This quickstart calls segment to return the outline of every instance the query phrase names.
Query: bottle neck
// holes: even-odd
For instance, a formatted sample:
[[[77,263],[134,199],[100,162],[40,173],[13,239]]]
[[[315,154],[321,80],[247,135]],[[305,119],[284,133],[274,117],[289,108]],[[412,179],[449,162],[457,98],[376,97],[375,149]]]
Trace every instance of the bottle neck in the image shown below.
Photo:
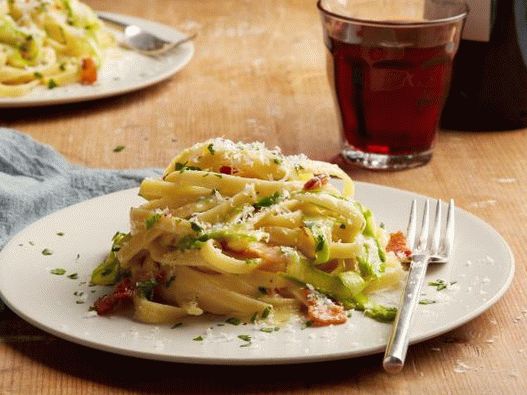
[[[515,0],[514,5],[515,22],[517,39],[520,50],[525,65],[527,68],[527,0]]]

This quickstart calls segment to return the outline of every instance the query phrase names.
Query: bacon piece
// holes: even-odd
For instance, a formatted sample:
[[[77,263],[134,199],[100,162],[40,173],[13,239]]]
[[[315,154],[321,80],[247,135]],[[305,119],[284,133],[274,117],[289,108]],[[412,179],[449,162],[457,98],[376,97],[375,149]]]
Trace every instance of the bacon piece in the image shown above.
[[[95,63],[92,58],[88,57],[82,59],[81,68],[81,72],[80,79],[82,84],[87,85],[93,84],[97,79],[97,68]]]
[[[223,251],[227,251],[239,259],[244,259],[261,258],[263,262],[259,267],[261,270],[274,272],[285,271],[288,260],[286,256],[281,251],[280,247],[268,245],[262,242],[253,242],[246,246],[241,247],[236,245],[232,245],[225,241],[221,242]]]
[[[390,238],[386,247],[386,252],[392,251],[398,256],[403,258],[407,258],[411,256],[412,252],[408,245],[407,246],[407,241],[405,235],[400,231],[390,234]]]
[[[325,326],[345,323],[347,320],[347,316],[342,305],[337,304],[323,294],[311,289],[305,288],[304,293],[306,301],[307,311],[307,315],[313,326]]]
[[[117,284],[114,290],[111,294],[105,295],[97,299],[97,300],[94,304],[95,309],[99,315],[105,315],[109,314],[114,311],[118,304],[123,301],[132,300],[135,292],[135,287],[129,278],[126,278]]]
[[[311,190],[320,189],[322,186],[327,184],[329,180],[329,176],[322,174],[318,175],[316,175],[305,183],[303,189],[306,190]]]
[[[224,166],[226,165],[219,167],[219,172],[223,174],[232,175],[238,172],[238,170],[229,166]]]

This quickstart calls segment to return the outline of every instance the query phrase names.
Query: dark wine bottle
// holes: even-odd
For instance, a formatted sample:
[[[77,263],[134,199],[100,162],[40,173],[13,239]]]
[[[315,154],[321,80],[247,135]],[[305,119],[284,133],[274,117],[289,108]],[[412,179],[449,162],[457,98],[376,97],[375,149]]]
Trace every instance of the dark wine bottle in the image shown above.
[[[452,80],[450,90],[441,119],[441,126],[446,129],[463,130],[507,130],[527,127],[527,0],[469,0],[468,3],[471,8],[457,55],[454,61]]]

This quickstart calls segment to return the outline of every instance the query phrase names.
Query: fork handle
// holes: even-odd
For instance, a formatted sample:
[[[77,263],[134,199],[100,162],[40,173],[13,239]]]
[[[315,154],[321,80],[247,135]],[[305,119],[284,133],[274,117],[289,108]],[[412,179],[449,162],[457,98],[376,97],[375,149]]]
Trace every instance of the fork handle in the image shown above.
[[[405,288],[401,298],[400,306],[396,315],[391,335],[387,347],[383,361],[383,366],[386,371],[390,373],[397,373],[402,370],[404,365],[408,347],[410,330],[414,311],[419,300],[427,269],[429,256],[427,255],[414,255],[411,263]]]

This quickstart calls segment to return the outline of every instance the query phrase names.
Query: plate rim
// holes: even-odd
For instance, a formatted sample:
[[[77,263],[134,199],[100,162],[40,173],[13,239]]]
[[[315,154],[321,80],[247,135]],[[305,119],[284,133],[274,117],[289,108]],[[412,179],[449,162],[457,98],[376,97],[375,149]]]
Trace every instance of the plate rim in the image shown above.
[[[94,341],[80,337],[73,336],[43,324],[22,312],[8,300],[0,287],[0,299],[17,315],[32,325],[48,333],[70,342],[102,351],[138,358],[176,363],[182,363],[203,365],[244,366],[282,365],[312,363],[356,358],[384,352],[385,346],[374,346],[358,351],[344,351],[335,353],[318,355],[302,355],[282,357],[250,357],[244,358],[224,356],[226,357],[167,355],[152,352],[132,350],[120,347],[98,343]],[[436,330],[411,338],[409,344],[413,345],[441,335],[469,322],[496,304],[503,296],[510,287],[514,278],[516,267],[515,258],[511,248],[501,234],[487,222],[475,215],[459,207],[455,209],[477,222],[495,235],[504,248],[510,261],[509,272],[506,279],[500,289],[483,304],[476,309],[471,310],[456,320],[452,321]],[[73,210],[77,207],[91,201],[110,198],[114,195],[125,194],[130,194],[134,191],[138,191],[139,187],[135,187],[106,194],[82,201],[55,211],[29,224],[10,238],[6,244],[0,251],[0,265],[3,258],[5,249],[31,226],[46,220],[50,216],[58,215],[67,210]],[[383,185],[359,181],[353,181],[358,188],[387,188],[393,192],[413,195],[422,199],[430,199],[431,197],[411,191]]]
[[[0,108],[27,108],[42,107],[92,101],[117,96],[144,89],[148,87],[153,86],[171,77],[187,66],[194,56],[195,52],[195,47],[192,41],[190,41],[181,45],[185,50],[179,63],[165,72],[130,85],[119,88],[115,88],[98,93],[85,94],[68,97],[44,98],[35,98],[27,100],[22,100],[27,96],[13,97],[15,98],[4,97],[0,97]],[[140,24],[145,23],[155,26],[159,29],[168,30],[178,34],[184,34],[174,27],[155,21],[135,16],[125,14],[102,11],[95,11],[96,13],[117,19],[126,23],[127,21]]]

